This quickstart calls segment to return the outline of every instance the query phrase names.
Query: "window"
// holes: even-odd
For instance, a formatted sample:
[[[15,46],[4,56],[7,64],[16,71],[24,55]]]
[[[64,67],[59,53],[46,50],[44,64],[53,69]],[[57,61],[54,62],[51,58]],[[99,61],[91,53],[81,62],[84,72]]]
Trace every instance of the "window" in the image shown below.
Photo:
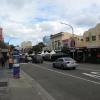
[[[70,58],[66,58],[63,60],[68,61],[74,61],[74,59]]]
[[[58,49],[62,48],[61,47],[61,43],[59,39],[58,41]]]
[[[95,41],[96,40],[96,36],[92,36],[92,41]]]
[[[100,40],[100,35],[98,35],[98,39]]]
[[[55,47],[56,51],[58,49],[58,45],[56,40],[55,42]]]
[[[83,41],[83,39],[80,40]]]
[[[89,41],[89,37],[86,37],[86,41],[88,42]]]
[[[52,42],[52,47],[54,50],[54,42]]]
[[[58,61],[63,62],[63,59],[59,59]]]

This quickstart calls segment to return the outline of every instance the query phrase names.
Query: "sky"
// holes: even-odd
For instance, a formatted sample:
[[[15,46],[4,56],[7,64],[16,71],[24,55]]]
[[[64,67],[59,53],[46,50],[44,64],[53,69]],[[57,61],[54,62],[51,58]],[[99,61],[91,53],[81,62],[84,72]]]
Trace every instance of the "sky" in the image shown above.
[[[72,33],[72,29],[67,25],[64,25],[67,24],[68,24],[72,26],[74,30],[74,34],[77,34],[81,35],[90,28],[94,27],[98,23],[100,22],[100,0],[0,0],[0,27],[4,28],[3,29],[4,41],[14,45],[19,45],[24,41],[32,41],[33,46],[34,45],[42,41],[43,36],[48,35],[55,34],[61,32],[68,32]],[[61,24],[61,23],[65,23],[65,24]]]

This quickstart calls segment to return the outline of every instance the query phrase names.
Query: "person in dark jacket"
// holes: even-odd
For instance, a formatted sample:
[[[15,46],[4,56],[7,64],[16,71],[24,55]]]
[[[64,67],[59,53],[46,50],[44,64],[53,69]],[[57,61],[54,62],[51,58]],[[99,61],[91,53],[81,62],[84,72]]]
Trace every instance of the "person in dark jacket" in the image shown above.
[[[1,63],[3,69],[5,66],[5,59],[2,55],[1,59]]]

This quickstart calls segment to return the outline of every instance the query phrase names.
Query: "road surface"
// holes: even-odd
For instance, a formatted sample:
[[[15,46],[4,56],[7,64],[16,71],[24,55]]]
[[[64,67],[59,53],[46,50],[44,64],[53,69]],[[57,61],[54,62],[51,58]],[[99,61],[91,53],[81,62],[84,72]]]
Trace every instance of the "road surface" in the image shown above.
[[[39,83],[41,87],[45,89],[45,91],[51,95],[55,100],[100,100],[100,65],[98,64],[79,64],[79,65],[76,70],[67,70],[57,69],[52,67],[52,62],[45,62],[42,64],[33,64],[29,63],[25,64],[21,64],[21,69],[31,77],[37,82]]]

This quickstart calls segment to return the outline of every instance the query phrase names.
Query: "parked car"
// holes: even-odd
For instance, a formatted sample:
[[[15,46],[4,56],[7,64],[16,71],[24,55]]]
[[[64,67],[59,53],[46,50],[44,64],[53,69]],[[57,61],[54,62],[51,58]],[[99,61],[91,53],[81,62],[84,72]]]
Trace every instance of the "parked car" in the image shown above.
[[[32,62],[32,57],[28,56],[27,57],[27,62]]]
[[[54,64],[52,64],[54,68],[58,68],[67,69],[76,69],[76,68],[78,65],[75,60],[69,57],[61,57],[63,58],[59,58],[54,62],[52,63]]]
[[[59,58],[64,57],[66,57],[70,56],[64,53],[60,52],[61,53],[52,54],[51,57],[51,61],[54,61],[58,59]]]
[[[32,58],[32,62],[35,63],[43,63],[43,59],[41,55],[35,54],[37,55],[33,55]]]
[[[61,53],[49,54],[45,54],[45,56],[43,58],[44,60],[49,61],[54,61],[61,57],[68,57],[68,55],[64,53],[60,52]]]

